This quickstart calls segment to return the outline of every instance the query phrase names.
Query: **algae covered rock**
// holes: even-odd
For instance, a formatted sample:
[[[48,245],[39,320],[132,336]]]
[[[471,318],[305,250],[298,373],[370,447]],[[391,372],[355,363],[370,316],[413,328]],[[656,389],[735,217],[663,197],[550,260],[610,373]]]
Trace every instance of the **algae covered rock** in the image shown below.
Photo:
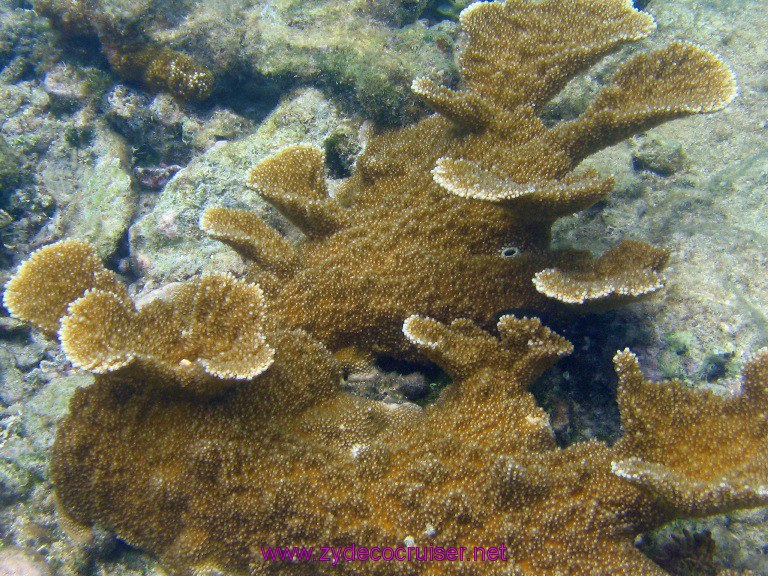
[[[412,78],[427,74],[445,78],[455,75],[451,56],[441,51],[441,47],[451,43],[455,27],[449,24],[431,27],[417,21],[399,28],[391,28],[368,18],[355,2],[298,2],[294,0],[280,0],[258,14],[250,13],[252,19],[247,30],[246,58],[253,58],[259,73],[271,77],[282,78],[296,76],[305,80],[316,81],[345,97],[349,97],[364,115],[381,123],[391,123],[416,105],[417,101],[409,89]]]
[[[118,242],[127,228],[132,216],[135,200],[131,185],[130,177],[121,165],[118,157],[100,159],[95,166],[83,189],[80,199],[76,206],[70,204],[67,211],[77,211],[80,217],[76,219],[63,217],[73,222],[67,228],[68,236],[92,240],[102,258],[114,253]]]
[[[253,134],[234,141],[218,143],[179,172],[165,187],[152,211],[137,221],[130,229],[130,244],[134,263],[148,281],[156,281],[184,279],[200,271],[221,271],[242,272],[243,264],[241,258],[221,244],[206,237],[199,229],[200,214],[209,206],[220,205],[263,211],[266,205],[256,192],[248,188],[243,176],[254,163],[285,146],[302,142],[323,146],[325,142],[354,136],[357,130],[315,89],[306,89],[298,92],[278,106]]]
[[[60,207],[51,228],[58,237],[72,237],[91,241],[96,247],[100,256],[106,258],[114,254],[131,221],[136,206],[136,194],[132,187],[130,176],[126,168],[128,152],[123,141],[101,125],[88,155],[72,163],[71,157],[60,157],[46,163],[41,171],[41,178]],[[69,169],[77,175],[73,182]]]
[[[639,144],[632,154],[632,161],[634,169],[639,171],[646,170],[663,177],[668,177],[680,171],[685,166],[686,156],[680,143],[676,141],[653,136],[649,138],[641,138]]]
[[[20,182],[22,178],[22,173],[21,158],[11,148],[2,136],[0,136],[0,195],[4,196],[12,191]]]
[[[395,7],[381,2],[378,9],[361,6],[359,0],[258,0],[254,2],[221,3],[215,0],[199,0],[169,4],[154,0],[130,2],[39,0],[34,4],[64,35],[97,37],[114,71],[126,80],[137,81],[150,89],[166,91],[183,100],[194,101],[205,100],[217,89],[227,93],[229,81],[236,80],[238,88],[258,93],[264,80],[282,86],[311,83],[324,85],[329,91],[348,99],[367,116],[382,122],[397,122],[417,104],[408,88],[413,77],[426,74],[451,76],[453,68],[450,50],[456,26],[449,22],[430,27],[414,20],[424,2],[401,2]],[[377,20],[380,11],[386,16]]]
[[[49,568],[42,559],[32,554],[21,549],[10,547],[0,549],[0,576],[51,576],[51,572]]]
[[[32,73],[43,72],[54,64],[58,60],[59,55],[50,25],[22,3],[6,0],[0,4],[0,82],[16,82]]]

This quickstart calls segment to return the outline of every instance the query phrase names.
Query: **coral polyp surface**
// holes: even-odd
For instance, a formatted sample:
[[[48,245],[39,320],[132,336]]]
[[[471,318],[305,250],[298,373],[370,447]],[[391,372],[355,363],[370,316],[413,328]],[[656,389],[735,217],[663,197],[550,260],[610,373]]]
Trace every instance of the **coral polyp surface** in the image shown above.
[[[437,113],[411,127],[370,138],[353,175],[330,193],[321,150],[310,146],[289,147],[253,168],[249,182],[306,235],[293,245],[253,213],[217,206],[201,215],[201,228],[254,263],[253,283],[218,274],[190,280],[167,298],[138,307],[85,243],[66,241],[41,249],[23,264],[6,289],[4,302],[13,315],[58,335],[72,363],[95,372],[97,383],[76,393],[55,441],[52,470],[62,513],[81,525],[103,525],[182,575],[218,570],[233,574],[616,575],[661,576],[666,573],[633,546],[636,536],[673,518],[705,515],[768,503],[768,350],[759,351],[743,370],[741,392],[732,399],[694,392],[675,381],[655,383],[644,380],[635,357],[627,350],[615,356],[623,437],[611,446],[593,440],[558,449],[546,415],[526,389],[541,372],[572,350],[571,344],[534,319],[499,313],[507,308],[534,307],[542,311],[609,306],[652,293],[662,285],[666,251],[626,239],[601,256],[550,247],[550,226],[559,218],[590,206],[611,191],[611,179],[576,167],[589,154],[666,120],[725,107],[735,91],[732,73],[716,56],[684,42],[628,60],[580,118],[547,127],[538,116],[542,107],[569,79],[624,43],[648,35],[655,23],[624,0],[510,1],[472,4],[460,17],[469,39],[459,62],[465,84],[454,91],[420,79],[413,86]],[[392,406],[343,394],[335,352],[349,360],[379,353],[425,357],[443,368],[453,381],[433,406]],[[353,546],[367,556],[323,561],[323,549]],[[310,550],[310,559],[270,559],[267,547]],[[381,561],[384,548],[407,558],[411,561]],[[489,555],[475,562],[478,546]]]
[[[745,366],[740,394],[735,399],[695,393],[678,382],[653,383],[643,380],[636,358],[626,350],[615,355],[624,436],[613,447],[593,440],[558,449],[546,415],[526,388],[544,370],[573,347],[535,319],[501,316],[494,337],[466,318],[447,324],[415,314],[404,321],[403,336],[450,375],[454,383],[428,409],[391,405],[349,396],[340,389],[337,364],[326,348],[304,331],[283,329],[268,323],[261,328],[270,352],[267,368],[212,398],[169,383],[175,379],[142,361],[130,372],[121,366],[99,367],[95,385],[77,391],[55,441],[52,470],[62,511],[78,524],[107,526],[128,542],[158,555],[167,566],[185,575],[212,568],[235,574],[512,574],[531,575],[627,573],[660,576],[666,573],[631,545],[637,535],[677,517],[703,515],[768,503],[768,427],[768,350],[762,350]],[[170,301],[183,310],[187,292],[196,295],[192,325],[208,314],[206,346],[239,360],[241,346],[217,311],[222,303],[222,280],[189,281]],[[353,543],[358,549],[419,549],[421,559],[438,550],[467,554],[463,561],[356,561],[322,564],[322,547],[346,547]],[[121,330],[107,322],[108,330],[80,330],[78,345],[88,351],[125,350]],[[90,292],[73,303],[60,321],[63,328],[82,317],[100,319],[115,308]],[[313,562],[282,562],[264,555],[267,546],[314,549]],[[237,311],[260,308],[259,298],[242,297],[250,289],[229,283],[229,300]],[[158,333],[168,334],[177,323],[171,315],[155,315],[152,325]],[[476,546],[497,549],[496,561],[471,561]],[[156,355],[167,357],[174,342],[160,338]],[[174,344],[181,346],[189,340],[181,333]],[[153,310],[152,302],[137,312]]]
[[[437,113],[413,126],[371,138],[357,162],[356,171],[330,195],[323,177],[322,151],[304,146],[289,147],[253,168],[249,183],[307,235],[305,241],[290,250],[246,213],[216,207],[202,216],[203,229],[255,261],[271,277],[273,313],[288,325],[303,327],[334,349],[358,345],[395,354],[408,348],[400,329],[405,318],[416,311],[444,321],[464,316],[489,329],[500,310],[522,308],[552,311],[565,305],[608,306],[652,293],[663,285],[667,252],[639,242],[623,241],[597,260],[583,251],[550,249],[550,232],[554,220],[587,208],[610,193],[612,180],[591,170],[574,170],[588,154],[677,116],[719,110],[732,99],[735,88],[732,73],[717,57],[698,47],[681,42],[628,60],[580,118],[546,127],[537,113],[571,78],[628,41],[645,37],[655,26],[651,17],[617,1],[478,3],[462,12],[461,24],[469,36],[459,64],[465,85],[456,91],[419,79],[413,87]]]

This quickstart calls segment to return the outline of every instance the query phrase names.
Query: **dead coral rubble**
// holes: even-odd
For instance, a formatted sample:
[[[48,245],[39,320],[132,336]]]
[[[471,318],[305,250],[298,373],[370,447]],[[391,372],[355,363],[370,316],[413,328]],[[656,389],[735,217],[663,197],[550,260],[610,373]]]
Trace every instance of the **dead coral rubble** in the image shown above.
[[[414,126],[372,139],[353,174],[331,198],[323,176],[323,154],[313,147],[292,147],[255,167],[252,185],[307,234],[303,242],[292,246],[253,214],[218,207],[205,212],[201,228],[255,262],[267,299],[255,285],[226,276],[205,276],[184,285],[167,299],[138,308],[85,244],[68,240],[37,251],[8,284],[4,301],[11,313],[57,335],[74,363],[97,373],[95,385],[78,391],[56,438],[52,468],[61,510],[79,524],[107,526],[128,542],[153,553],[178,573],[199,574],[210,568],[248,574],[511,574],[545,576],[569,574],[663,576],[664,571],[633,547],[634,537],[675,517],[711,514],[768,503],[768,350],[761,351],[745,366],[741,395],[727,399],[686,390],[679,382],[650,383],[643,379],[635,357],[626,350],[615,355],[624,436],[612,447],[593,440],[558,449],[546,416],[526,387],[572,346],[535,319],[493,315],[513,306],[609,305],[649,293],[662,285],[666,252],[628,240],[596,259],[579,252],[548,249],[552,221],[589,205],[610,191],[610,179],[574,168],[588,153],[679,115],[721,109],[734,95],[733,76],[715,56],[684,43],[630,60],[581,118],[547,129],[535,114],[576,72],[653,28],[652,20],[622,0],[552,0],[541,2],[476,3],[461,15],[469,40],[460,62],[466,86],[456,92],[419,80],[414,86],[439,113]],[[422,354],[444,368],[454,380],[436,403],[424,410],[350,397],[340,391],[337,364],[329,349],[354,356],[356,351]],[[506,546],[508,562],[413,562],[271,563],[261,558],[261,546],[349,546]]]

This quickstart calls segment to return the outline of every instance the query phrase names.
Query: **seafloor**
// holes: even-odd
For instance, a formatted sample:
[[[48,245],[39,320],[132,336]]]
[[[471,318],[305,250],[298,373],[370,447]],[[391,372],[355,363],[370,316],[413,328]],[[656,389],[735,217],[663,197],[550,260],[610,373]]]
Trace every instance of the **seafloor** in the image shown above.
[[[0,0],[0,279],[4,283],[18,262],[35,248],[63,237],[88,238],[139,295],[206,270],[242,272],[242,263],[230,250],[202,237],[196,228],[200,213],[211,202],[262,210],[270,221],[290,235],[296,233],[245,187],[245,173],[252,164],[287,144],[309,142],[326,147],[332,177],[343,177],[354,163],[366,122],[400,124],[425,113],[406,91],[412,76],[428,74],[441,81],[456,77],[451,56],[459,38],[456,23],[427,10],[416,22],[407,2],[194,1],[163,3],[168,15],[152,2],[42,2],[34,6],[23,0]],[[768,3],[763,0],[651,0],[646,9],[659,21],[656,33],[630,50],[659,46],[681,38],[717,51],[736,73],[740,94],[724,112],[672,122],[601,153],[587,162],[616,177],[616,190],[609,200],[557,224],[556,242],[602,251],[626,236],[669,247],[668,287],[652,300],[554,327],[573,341],[578,352],[545,375],[535,387],[538,400],[549,410],[561,443],[592,437],[610,439],[619,434],[609,359],[615,350],[630,346],[652,378],[679,378],[690,384],[728,392],[737,388],[736,376],[746,354],[768,344],[768,137]],[[104,533],[84,548],[67,537],[58,522],[48,471],[48,449],[71,392],[91,377],[73,372],[54,343],[4,315],[0,320],[0,576],[143,575],[163,573],[154,561]],[[152,42],[166,42],[198,58],[229,81],[203,103],[180,103],[171,96],[125,80],[109,70],[104,36],[76,37],[44,16],[87,4],[103,18],[157,18],[144,26]],[[714,574],[723,567],[768,575],[768,509],[671,525],[637,543],[673,574]],[[399,375],[384,365],[380,371],[356,375],[346,383],[352,392],[398,402],[422,396],[430,378],[419,374]],[[576,115],[608,77],[620,54],[573,82],[546,112],[553,120]]]

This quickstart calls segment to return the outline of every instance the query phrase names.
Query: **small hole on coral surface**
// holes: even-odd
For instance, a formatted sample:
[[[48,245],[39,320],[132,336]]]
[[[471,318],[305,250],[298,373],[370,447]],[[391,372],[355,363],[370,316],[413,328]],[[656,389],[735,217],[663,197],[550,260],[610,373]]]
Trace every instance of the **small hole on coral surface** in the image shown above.
[[[520,253],[520,249],[516,247],[512,246],[510,247],[506,247],[501,250],[501,256],[505,258],[511,258],[518,255]]]

